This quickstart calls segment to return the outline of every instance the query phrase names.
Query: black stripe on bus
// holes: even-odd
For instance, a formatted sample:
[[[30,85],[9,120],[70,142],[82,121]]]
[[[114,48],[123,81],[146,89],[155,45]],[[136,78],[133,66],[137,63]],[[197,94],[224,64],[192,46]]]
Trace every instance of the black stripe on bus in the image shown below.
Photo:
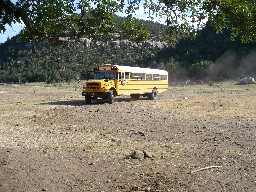
[[[118,89],[121,90],[142,90],[140,89]]]

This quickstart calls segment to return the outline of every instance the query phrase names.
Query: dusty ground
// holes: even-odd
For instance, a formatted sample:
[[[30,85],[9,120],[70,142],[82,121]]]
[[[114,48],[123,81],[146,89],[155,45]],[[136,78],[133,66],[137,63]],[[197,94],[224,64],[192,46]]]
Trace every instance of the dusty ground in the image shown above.
[[[256,191],[256,85],[240,86],[230,81],[219,86],[197,85],[183,87],[171,86],[168,92],[160,95],[156,101],[141,99],[133,102],[128,98],[118,98],[114,104],[97,103],[90,105],[85,105],[81,92],[82,84],[49,85],[41,84],[11,85],[0,85],[0,191],[49,191],[53,192],[64,191],[175,191]]]

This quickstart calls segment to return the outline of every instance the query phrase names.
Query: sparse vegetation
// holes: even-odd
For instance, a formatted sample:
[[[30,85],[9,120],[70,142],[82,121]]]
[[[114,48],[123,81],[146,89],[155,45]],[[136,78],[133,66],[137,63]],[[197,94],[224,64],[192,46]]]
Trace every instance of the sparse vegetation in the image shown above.
[[[82,39],[71,41],[67,45],[53,46],[47,41],[36,43],[37,42],[25,43],[20,41],[20,36],[15,37],[0,45],[0,82],[4,83],[45,82],[51,83],[64,82],[87,78],[87,70],[90,70],[97,65],[103,63],[110,63],[120,65],[125,65],[145,67],[164,69],[169,71],[171,80],[181,80],[185,81],[189,79],[192,81],[198,80],[206,82],[211,81],[218,81],[241,78],[248,76],[256,77],[256,68],[254,64],[256,61],[255,52],[256,46],[254,42],[243,44],[238,40],[231,42],[228,38],[229,31],[228,30],[223,34],[216,35],[214,29],[208,25],[200,31],[195,39],[187,38],[182,39],[175,47],[170,46],[163,40],[166,36],[163,25],[147,21],[143,21],[152,33],[151,39],[139,44],[129,41],[122,36],[104,36],[98,41],[94,41]]]
[[[0,85],[0,94],[1,98],[0,109],[0,147],[0,191],[111,191],[136,191],[140,190],[159,191],[220,191],[224,189],[228,191],[253,191],[255,187],[254,179],[256,175],[255,171],[256,119],[256,99],[249,99],[256,96],[256,89],[255,84],[245,86],[237,85],[233,82],[223,82],[222,87],[203,85],[194,85],[170,87],[168,93],[160,94],[157,101],[145,100],[141,99],[134,101],[127,97],[117,98],[115,103],[111,105],[104,103],[95,103],[87,106],[81,94],[82,83],[72,82],[53,85],[44,83]],[[126,158],[132,155],[135,150],[144,155],[140,158]],[[190,172],[207,167],[219,167],[197,172]]]

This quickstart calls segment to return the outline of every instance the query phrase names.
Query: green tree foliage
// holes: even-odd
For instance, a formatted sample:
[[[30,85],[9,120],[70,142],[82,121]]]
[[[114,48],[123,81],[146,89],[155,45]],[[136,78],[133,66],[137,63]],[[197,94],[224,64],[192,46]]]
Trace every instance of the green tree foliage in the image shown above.
[[[61,37],[67,36],[73,38],[85,37],[96,38],[101,34],[116,33],[123,32],[135,40],[140,41],[148,38],[149,34],[145,26],[140,23],[138,19],[135,19],[137,9],[143,8],[144,14],[151,18],[156,17],[165,19],[170,37],[170,41],[175,41],[184,35],[196,35],[198,28],[202,27],[207,19],[214,27],[219,32],[227,28],[231,29],[230,38],[235,39],[238,35],[244,41],[255,41],[256,33],[256,4],[254,0],[189,0],[185,1],[175,0],[160,0],[156,1],[150,0],[138,0],[128,1],[120,0],[116,1],[112,0],[91,0],[87,1],[83,0],[17,0],[15,3],[10,0],[0,0],[0,32],[4,32],[6,24],[12,25],[14,23],[24,23],[26,27],[23,31],[23,37],[30,39],[49,39],[55,41],[59,41]],[[121,13],[127,14],[125,20],[121,21],[117,19],[116,14]]]
[[[211,61],[203,60],[205,61],[202,61],[192,64],[190,68],[189,67],[189,71],[192,77],[200,79],[203,79],[210,76],[212,73],[213,75],[214,69],[215,67],[213,62]]]

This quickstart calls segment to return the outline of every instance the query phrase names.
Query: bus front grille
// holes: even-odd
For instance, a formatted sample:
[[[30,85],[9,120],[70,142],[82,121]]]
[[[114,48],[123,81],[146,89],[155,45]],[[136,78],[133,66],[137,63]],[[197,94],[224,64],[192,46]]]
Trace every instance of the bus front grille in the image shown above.
[[[100,89],[100,84],[98,83],[87,83],[86,86],[87,89]]]

